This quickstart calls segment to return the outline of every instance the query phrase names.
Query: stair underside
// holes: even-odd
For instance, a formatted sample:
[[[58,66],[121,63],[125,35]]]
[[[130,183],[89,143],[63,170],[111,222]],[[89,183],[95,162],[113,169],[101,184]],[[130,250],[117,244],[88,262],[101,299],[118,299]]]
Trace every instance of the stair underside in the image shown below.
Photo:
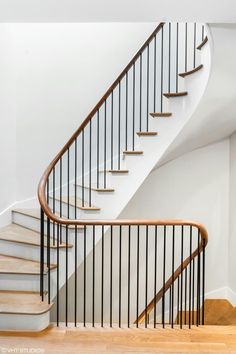
[[[29,245],[38,246],[39,248],[40,244],[40,233],[31,230],[24,227],[22,227],[16,224],[12,224],[0,229],[0,240],[22,244]],[[50,237],[50,247],[53,248],[57,248],[56,244],[53,245],[53,239],[54,238]],[[66,248],[66,243],[62,243],[58,245],[61,248]],[[44,240],[45,247],[47,244],[47,238],[45,235]],[[72,247],[72,245],[68,243],[68,247]]]
[[[40,262],[30,260],[22,258],[13,257],[0,254],[0,274],[19,274],[32,275],[36,275],[40,274]],[[50,267],[51,270],[55,269],[57,265],[51,264]],[[46,274],[47,272],[47,266],[45,264],[44,270]]]
[[[16,291],[0,290],[0,314],[10,314],[33,315],[39,315],[49,311],[53,305],[46,302],[42,302],[39,293],[35,292],[20,291]]]

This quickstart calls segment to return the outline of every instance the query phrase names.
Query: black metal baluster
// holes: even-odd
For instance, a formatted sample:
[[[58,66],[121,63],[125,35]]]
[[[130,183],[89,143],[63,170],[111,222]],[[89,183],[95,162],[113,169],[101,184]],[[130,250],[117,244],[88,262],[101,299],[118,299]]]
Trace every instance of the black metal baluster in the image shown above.
[[[171,88],[171,23],[169,23],[169,47],[168,56],[169,54],[168,63],[168,92],[170,92]]]
[[[53,214],[55,214],[55,167],[53,167],[53,172],[52,170],[53,176]],[[53,245],[55,245],[55,222],[53,222]]]
[[[148,133],[149,127],[149,55],[150,57],[149,52],[149,45],[148,43],[147,50],[147,109],[146,118],[147,120],[146,125],[146,129]]]
[[[142,52],[140,55],[140,109],[139,107],[140,111],[140,115],[139,119],[140,121],[139,123],[140,127],[140,131],[142,131]]]
[[[107,139],[106,135],[107,131],[107,104],[105,99],[104,110],[104,188],[106,188],[106,172],[107,174],[106,167],[106,151]]]
[[[188,30],[187,28],[188,26],[186,22],[185,27],[185,72],[187,72],[188,68],[188,62],[187,64],[188,60],[188,35],[187,30]]]
[[[61,230],[61,228],[58,223],[57,226],[57,278],[56,276],[57,280],[56,282],[57,286],[57,292],[56,296],[57,308],[57,326],[59,326],[60,316],[60,309],[59,302],[60,298],[59,293],[60,286],[59,281],[59,277],[60,261],[59,244],[59,233]]]
[[[96,230],[95,229],[95,225],[93,225],[93,236],[92,234],[93,240],[93,266],[92,287],[92,325],[94,328],[95,316],[95,259],[96,261],[95,252],[96,248],[95,247],[95,234]]]
[[[91,208],[91,187],[92,189],[91,182],[92,177],[91,179],[92,165],[92,120],[90,120],[89,125],[89,205]]]
[[[184,230],[184,226],[181,226],[181,283],[180,300],[180,328],[182,328],[183,310],[183,274],[183,246]]]
[[[196,66],[196,23],[194,23],[194,45],[193,60],[193,68],[197,67]]]
[[[62,158],[60,158],[59,163],[59,181],[60,185],[59,196],[59,205],[60,203],[59,210],[59,214],[61,218],[62,216],[62,190],[63,180],[62,163]],[[62,234],[60,231],[60,243],[62,243]],[[55,231],[54,229],[53,233],[54,235]],[[55,244],[53,239],[53,245]]]
[[[99,110],[98,108],[97,115],[97,188],[99,188],[99,172],[100,174],[99,167],[99,155],[100,149],[99,151],[100,141],[100,135],[99,137],[100,131],[99,132],[100,125]]]
[[[177,282],[177,316],[179,320],[179,306],[180,292],[180,288],[179,290],[180,284],[179,277],[178,275]]]
[[[189,328],[191,328],[191,289],[192,291],[191,287],[192,271],[192,226],[190,226],[190,247],[189,251],[190,253],[190,257],[189,274]]]
[[[163,329],[165,326],[165,277],[166,259],[166,225],[164,225],[164,231],[163,248],[163,287],[162,304],[162,323]]]
[[[84,128],[82,131],[82,207],[84,207],[84,155],[85,151],[84,146]]]
[[[154,249],[155,247],[154,264],[154,328],[156,328],[156,300],[157,284],[157,226],[155,226],[155,244]]]
[[[83,278],[84,282],[83,287],[84,292],[83,305],[83,324],[85,328],[86,326],[86,252],[86,226],[84,226],[84,270],[84,274]]]
[[[65,281],[65,324],[67,327],[68,323],[68,226],[66,226],[66,261],[65,278],[66,278]]]
[[[172,293],[171,298],[172,296],[171,309],[171,326],[173,329],[174,323],[174,273],[175,249],[175,225],[173,225],[172,236]]]
[[[50,220],[47,216],[47,261],[48,279],[48,304],[50,304],[50,302],[51,294],[50,296],[51,290],[50,292],[51,288],[50,283],[51,279],[50,264],[50,242],[51,244],[50,235]],[[48,180],[46,192],[47,194],[47,202],[49,205],[49,178]]]
[[[101,327],[103,327],[104,317],[104,225],[102,225],[102,243],[101,266]]]
[[[204,39],[204,25],[202,25],[202,42]]]
[[[153,111],[156,112],[156,36],[155,34],[154,41],[154,98],[153,107]]]
[[[177,23],[176,30],[176,93],[178,93],[178,89],[179,73],[179,23]]]
[[[41,207],[40,216],[40,293],[42,300],[43,302],[44,300],[44,213],[42,208]]]
[[[197,326],[200,325],[200,231],[198,228],[198,248],[197,265]]]
[[[195,259],[193,258],[192,262],[193,266],[193,270],[192,283],[193,284],[192,287],[192,325],[194,325],[195,321],[195,315],[194,317],[195,312],[194,308],[194,304],[195,288]]]
[[[130,250],[131,243],[130,245],[131,239],[131,227],[129,224],[128,229],[128,301],[127,318],[127,325],[129,329],[130,323],[130,256],[131,248]]]
[[[132,141],[132,145],[134,151],[135,141],[135,62],[133,65],[133,124]]]
[[[148,298],[148,230],[148,225],[146,225],[146,257],[145,255],[146,260],[146,264],[145,268],[146,272],[145,277],[145,328],[147,328],[148,314],[147,312]]]
[[[118,96],[119,94],[118,101],[118,170],[120,170],[121,160],[121,128],[121,85],[119,81],[118,92]]]
[[[163,111],[163,74],[164,76],[163,70],[164,54],[164,47],[163,49],[164,44],[163,37],[164,27],[162,27],[161,32],[161,114]]]
[[[202,325],[204,325],[205,308],[205,302],[204,304],[205,300],[205,242],[203,239],[203,249],[202,266]]]
[[[187,323],[187,274],[188,272],[186,267],[185,269],[185,311],[184,322],[185,326]]]
[[[111,224],[111,231],[110,238],[111,236],[110,247],[110,327],[112,327],[112,301],[113,291],[112,293],[113,282],[112,278],[113,274],[113,227]]]
[[[128,150],[128,72],[126,72],[126,98],[125,115],[125,142],[126,150]]]
[[[136,295],[137,295],[136,302],[136,326],[138,329],[139,325],[138,321],[139,313],[139,270],[140,256],[139,251],[140,253],[140,228],[138,224],[137,229],[137,288]]]
[[[75,328],[77,325],[77,253],[78,249],[77,232],[77,225],[75,225],[75,251],[74,255],[75,259],[75,269],[74,271],[75,275],[74,280],[75,278],[74,291],[74,322]],[[77,218],[77,194],[77,139],[76,137],[74,146],[75,150],[74,152],[75,154],[75,166],[74,164],[75,172],[75,202],[74,215],[75,221]]]
[[[111,145],[111,170],[113,170],[113,150],[114,146],[113,148],[114,132],[114,101],[113,92],[112,90],[111,97],[111,143],[110,141]]]
[[[169,325],[171,325],[171,319],[172,311],[171,309],[172,305],[171,307],[172,301],[172,290],[173,284],[171,284],[169,290]]]
[[[122,227],[120,224],[119,229],[119,329],[121,326],[121,270],[122,254]]]

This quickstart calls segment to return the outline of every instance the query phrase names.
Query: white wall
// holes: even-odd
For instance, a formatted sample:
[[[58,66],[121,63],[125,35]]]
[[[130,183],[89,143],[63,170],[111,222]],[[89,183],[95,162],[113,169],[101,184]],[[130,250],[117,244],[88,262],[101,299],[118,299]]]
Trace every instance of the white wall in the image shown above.
[[[229,201],[230,209],[230,222],[229,245],[229,255],[228,262],[229,284],[232,290],[236,293],[236,271],[235,273],[236,265],[236,259],[235,255],[236,249],[236,132],[230,138],[230,197]]]
[[[0,187],[0,213],[15,200],[24,200],[35,196],[40,176],[50,161],[64,144],[94,106],[106,90],[157,25],[152,23],[92,24],[25,24],[5,24],[0,26],[1,49],[2,54],[0,60],[0,81],[1,99],[0,108],[1,124],[5,124],[0,133],[1,162]],[[15,160],[17,163],[15,172]]]
[[[122,213],[121,217],[125,218],[186,219],[197,221],[205,225],[209,234],[209,242],[207,246],[206,257],[206,291],[209,292],[227,286],[228,235],[229,197],[229,140],[227,139],[215,144],[196,150],[168,163],[153,171],[145,181],[139,190]]]

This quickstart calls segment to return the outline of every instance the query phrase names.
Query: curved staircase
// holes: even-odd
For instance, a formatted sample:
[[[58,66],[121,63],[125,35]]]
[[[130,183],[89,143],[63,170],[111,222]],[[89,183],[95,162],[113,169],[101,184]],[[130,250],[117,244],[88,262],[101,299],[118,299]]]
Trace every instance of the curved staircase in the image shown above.
[[[48,326],[53,302],[52,320],[56,322],[92,324],[99,322],[102,326],[108,322],[112,326],[114,322],[121,326],[128,312],[127,324],[138,326],[143,320],[147,326],[154,309],[154,326],[158,316],[162,317],[162,326],[172,310],[170,322],[174,323],[176,295],[180,290],[182,275],[188,268],[190,273],[188,296],[192,297],[190,290],[192,282],[191,274],[198,270],[196,287],[196,300],[198,315],[198,324],[200,324],[200,301],[204,301],[204,254],[208,234],[202,225],[184,220],[118,220],[119,215],[178,134],[190,118],[200,101],[206,87],[210,71],[211,54],[208,42],[209,34],[205,25],[160,23],[141,48],[45,171],[39,185],[38,195],[41,208],[12,210],[12,224],[0,230],[1,253],[0,258],[0,306],[1,330],[40,330]],[[176,239],[182,240],[181,260],[175,252]],[[156,272],[158,262],[165,263],[164,273],[159,276]],[[170,305],[165,307],[165,294],[169,291]],[[154,279],[153,290],[149,292],[150,275]],[[195,258],[198,265],[191,271]],[[138,306],[132,307],[134,296]],[[157,248],[159,237],[163,244]],[[190,238],[190,255],[185,252],[189,247]],[[166,264],[169,256],[171,267]],[[128,295],[128,300],[124,299],[124,293]],[[142,295],[140,288],[146,289]],[[171,239],[171,248],[167,239]],[[100,303],[96,307],[96,298]],[[122,308],[124,302],[128,307]],[[127,273],[127,279],[122,276]],[[135,258],[132,254],[135,249]]]

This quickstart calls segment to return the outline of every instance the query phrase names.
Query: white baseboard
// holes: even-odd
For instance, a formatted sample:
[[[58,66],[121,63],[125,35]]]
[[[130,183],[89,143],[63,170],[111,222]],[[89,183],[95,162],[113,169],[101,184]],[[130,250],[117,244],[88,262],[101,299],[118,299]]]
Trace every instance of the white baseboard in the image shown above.
[[[220,288],[206,293],[205,296],[206,299],[226,299],[234,306],[236,306],[236,293],[229,287],[225,286],[225,287]]]
[[[24,201],[16,201],[12,203],[12,204],[2,211],[0,213],[0,227],[3,227],[10,224],[12,221],[12,210],[18,208],[35,208],[39,206],[37,197],[35,195],[35,197],[23,200]]]

